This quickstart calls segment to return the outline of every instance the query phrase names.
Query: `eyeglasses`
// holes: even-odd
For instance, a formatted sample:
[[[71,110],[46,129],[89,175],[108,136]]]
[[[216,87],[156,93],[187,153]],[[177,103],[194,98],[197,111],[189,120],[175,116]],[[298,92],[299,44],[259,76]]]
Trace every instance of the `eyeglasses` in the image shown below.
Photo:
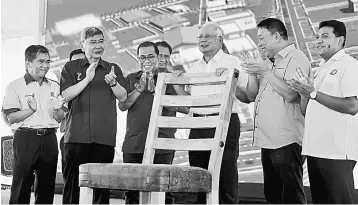
[[[197,38],[198,40],[205,39],[215,38],[219,36],[216,35],[199,35]]]
[[[89,41],[89,45],[93,46],[100,45],[104,45],[106,41],[103,39],[101,39],[97,41],[95,40],[91,40]]]
[[[158,58],[168,60],[170,59],[170,55],[163,54],[159,54],[158,57]]]
[[[154,62],[156,58],[156,56],[155,55],[151,55],[145,56],[146,55],[142,55],[137,57],[140,62],[142,63],[146,61],[147,58],[149,60],[147,61]]]

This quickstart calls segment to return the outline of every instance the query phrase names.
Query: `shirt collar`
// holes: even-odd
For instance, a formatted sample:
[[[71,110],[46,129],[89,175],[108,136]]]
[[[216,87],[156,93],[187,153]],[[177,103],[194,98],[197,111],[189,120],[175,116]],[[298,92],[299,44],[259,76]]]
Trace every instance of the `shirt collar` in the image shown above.
[[[26,70],[26,72],[24,76],[25,81],[26,85],[27,85],[32,82],[36,82],[36,81]],[[43,77],[43,81],[47,83],[48,83],[48,79],[45,77]]]
[[[104,68],[106,69],[110,69],[111,68],[107,67],[101,57],[98,64],[99,65]],[[87,58],[86,57],[82,59],[81,60],[81,66],[86,66],[84,65],[90,64]]]
[[[323,58],[319,64],[319,66],[321,66],[328,62],[337,61],[342,60],[340,59],[346,55],[346,54],[344,50],[342,49],[340,50],[333,55],[327,62],[326,62]]]
[[[219,62],[220,60],[223,56],[225,54],[222,50],[221,48],[214,56],[213,58],[208,61],[212,61]],[[205,60],[204,59],[204,55],[201,60],[202,62],[206,64]]]
[[[293,44],[291,44],[287,46],[281,50],[274,56],[275,60],[277,60],[275,59],[279,56],[282,58],[286,58],[288,54],[296,50],[295,45]]]

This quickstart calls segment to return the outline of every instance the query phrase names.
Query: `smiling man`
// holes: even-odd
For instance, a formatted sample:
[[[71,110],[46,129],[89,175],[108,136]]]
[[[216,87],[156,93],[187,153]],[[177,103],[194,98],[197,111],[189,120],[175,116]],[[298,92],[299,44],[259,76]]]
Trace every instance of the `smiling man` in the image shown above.
[[[358,202],[354,200],[354,187],[353,170],[358,159],[358,98],[358,61],[346,54],[343,49],[346,41],[346,28],[343,22],[332,20],[324,21],[319,24],[319,30],[316,36],[316,44],[319,55],[323,58],[313,80],[299,70],[296,74],[296,78],[290,81],[291,86],[301,94],[301,105],[302,113],[305,114],[305,131],[303,141],[303,148],[302,153],[307,156],[308,172],[313,203],[322,204],[353,204]]]
[[[259,48],[267,58],[264,62],[260,57],[254,58],[247,54],[242,56],[243,63],[242,67],[249,74],[249,78],[247,86],[247,93],[248,97],[255,101],[254,130],[253,145],[261,148],[261,159],[263,168],[264,180],[264,191],[265,197],[268,203],[278,204],[293,203],[302,204],[306,203],[302,180],[303,170],[302,166],[303,162],[301,155],[301,147],[303,134],[304,118],[300,111],[299,96],[297,92],[289,87],[286,81],[293,78],[297,68],[301,68],[304,73],[308,75],[310,72],[310,63],[304,53],[297,49],[289,42],[286,29],[282,21],[273,18],[269,18],[262,21],[257,25],[258,31],[257,35]]]
[[[65,183],[63,194],[63,204],[79,204],[79,189],[78,185],[79,165],[86,163],[113,163],[116,142],[117,124],[117,118],[116,99],[123,102],[127,97],[127,93],[124,87],[125,81],[121,70],[116,64],[105,61],[101,58],[105,49],[105,41],[103,32],[99,28],[93,27],[88,27],[83,30],[81,34],[81,47],[85,54],[85,58],[75,60],[67,62],[62,70],[60,86],[63,97],[68,104],[69,112],[66,117],[66,127],[64,137],[64,155],[65,165],[63,174]],[[109,191],[102,189],[94,189],[93,203],[109,203]]]
[[[158,71],[158,58],[159,50],[155,43],[146,41],[142,43],[138,46],[137,53],[140,71],[128,75],[126,81],[126,89],[129,94],[127,99],[123,102],[119,102],[119,108],[122,112],[128,110],[127,115],[127,126],[126,133],[122,148],[123,154],[123,163],[142,163],[144,150],[148,131],[150,118],[154,97],[154,89],[156,82]],[[174,156],[174,151],[170,150],[156,150],[154,160],[154,164],[172,164]],[[126,204],[139,204],[139,191],[126,191]],[[161,128],[159,131],[158,137],[165,138],[174,138],[175,129]],[[176,110],[174,109],[163,108],[162,115],[176,117]],[[172,193],[166,193],[166,204],[172,204],[174,200]],[[167,88],[166,94],[171,95],[175,95],[176,93],[172,85],[168,85]]]
[[[24,76],[10,83],[6,90],[3,106],[3,111],[14,133],[13,150],[14,161],[13,162],[13,177],[9,204],[29,204],[31,195],[31,187],[33,183],[33,173],[35,172],[36,182],[34,187],[36,204],[52,204],[54,199],[55,183],[57,167],[58,151],[56,133],[59,123],[64,117],[64,112],[62,109],[63,102],[59,96],[60,90],[58,83],[45,77],[50,67],[50,58],[48,49],[40,45],[31,45],[25,51],[25,60],[26,72]]]

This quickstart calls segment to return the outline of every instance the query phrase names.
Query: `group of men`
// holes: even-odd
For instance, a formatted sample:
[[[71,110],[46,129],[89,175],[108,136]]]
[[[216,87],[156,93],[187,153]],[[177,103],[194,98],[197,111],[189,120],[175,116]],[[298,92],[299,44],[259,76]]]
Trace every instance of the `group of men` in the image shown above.
[[[354,203],[354,192],[353,169],[358,159],[358,134],[357,130],[358,94],[358,62],[343,51],[346,38],[346,29],[344,23],[334,20],[321,22],[316,37],[318,51],[323,60],[317,71],[313,72],[307,57],[288,40],[287,30],[279,19],[269,18],[258,23],[258,46],[261,54],[241,52],[237,57],[223,52],[224,32],[218,24],[209,22],[202,26],[197,44],[203,56],[185,72],[191,73],[214,72],[220,75],[228,69],[235,68],[241,71],[235,93],[236,97],[233,107],[222,161],[219,188],[219,204],[239,204],[239,191],[237,163],[239,151],[240,121],[238,117],[238,103],[255,103],[253,145],[260,147],[264,179],[264,194],[268,203],[307,203],[302,180],[304,162],[306,155],[313,203]],[[34,171],[36,176],[35,191],[35,203],[53,203],[58,150],[55,132],[62,120],[61,131],[65,133],[60,144],[64,179],[63,204],[79,204],[78,170],[80,165],[86,163],[113,163],[117,128],[117,99],[119,110],[127,111],[127,127],[122,149],[124,163],[142,163],[158,72],[171,72],[181,75],[170,66],[171,46],[165,42],[143,42],[138,46],[137,55],[140,71],[130,74],[125,78],[119,66],[101,59],[106,45],[104,33],[97,27],[87,27],[81,34],[81,49],[73,52],[62,70],[60,84],[46,78],[50,60],[49,51],[41,45],[32,45],[25,50],[26,71],[25,76],[11,82],[7,88],[3,106],[3,113],[14,131],[14,164],[10,203],[29,203]],[[188,89],[180,86],[167,86],[167,95],[200,95],[221,92],[222,88],[216,85],[204,86],[192,86]],[[210,155],[208,151],[189,151],[189,165],[207,169]],[[153,163],[162,164],[172,164],[175,152],[167,150],[157,150]],[[214,138],[215,129],[191,129],[189,139]],[[109,203],[109,189],[95,189],[93,203]],[[175,116],[176,112],[189,113],[190,107],[163,108],[163,116]],[[126,191],[126,204],[139,204],[139,193],[135,191]],[[174,138],[175,129],[160,129],[157,137]],[[194,203],[206,204],[205,193],[196,193]],[[165,202],[170,204],[175,202],[173,193],[167,193]],[[201,115],[194,111],[194,116]]]

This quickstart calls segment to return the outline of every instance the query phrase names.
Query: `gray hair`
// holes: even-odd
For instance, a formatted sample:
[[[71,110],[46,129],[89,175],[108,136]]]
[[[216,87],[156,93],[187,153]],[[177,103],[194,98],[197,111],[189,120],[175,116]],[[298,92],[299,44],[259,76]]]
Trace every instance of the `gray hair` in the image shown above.
[[[214,22],[207,22],[203,25],[202,29],[205,27],[209,26],[213,26],[214,27],[214,31],[215,31],[217,36],[223,37],[224,35],[224,31],[220,26],[220,25]]]
[[[104,38],[104,34],[102,30],[96,27],[86,27],[81,33],[81,41],[83,41],[87,39],[96,35],[102,35]]]

